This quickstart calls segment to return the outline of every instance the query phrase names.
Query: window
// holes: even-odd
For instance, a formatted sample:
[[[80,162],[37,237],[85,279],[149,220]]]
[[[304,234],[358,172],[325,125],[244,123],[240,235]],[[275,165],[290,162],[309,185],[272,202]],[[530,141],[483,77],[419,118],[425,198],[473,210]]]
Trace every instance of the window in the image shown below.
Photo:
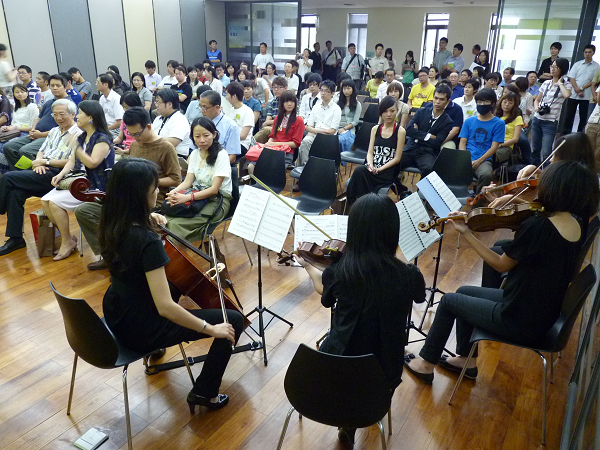
[[[366,56],[367,29],[368,19],[368,14],[348,14],[348,29],[346,47],[347,47],[349,43],[355,43],[357,48],[357,53]]]
[[[437,46],[440,38],[448,36],[449,13],[432,13],[426,15],[425,30],[425,37],[423,47],[421,62],[420,66],[429,66],[433,61],[435,52],[437,51]]]
[[[306,48],[313,50],[313,45],[316,41],[316,27],[318,20],[317,15],[311,14],[303,14],[301,20],[301,52]]]

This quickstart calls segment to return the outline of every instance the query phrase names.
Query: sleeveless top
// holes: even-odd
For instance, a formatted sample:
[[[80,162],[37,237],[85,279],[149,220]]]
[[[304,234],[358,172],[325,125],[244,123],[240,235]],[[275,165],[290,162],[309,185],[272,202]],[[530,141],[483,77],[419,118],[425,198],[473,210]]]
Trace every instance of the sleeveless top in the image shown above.
[[[395,122],[394,125],[394,129],[392,135],[387,138],[382,138],[382,129],[384,124],[379,125],[375,138],[374,145],[374,149],[373,164],[375,168],[380,168],[394,158],[396,152],[398,131],[399,127]]]
[[[106,191],[106,187],[107,181],[110,171],[114,165],[115,154],[112,140],[108,135],[96,130],[92,135],[87,143],[85,144],[86,132],[83,132],[79,137],[79,143],[87,154],[91,156],[93,148],[96,144],[104,142],[108,144],[110,149],[106,157],[97,167],[92,169],[85,167],[86,173],[91,185],[91,189],[97,189],[102,191]],[[76,166],[80,166],[81,164],[78,160]]]

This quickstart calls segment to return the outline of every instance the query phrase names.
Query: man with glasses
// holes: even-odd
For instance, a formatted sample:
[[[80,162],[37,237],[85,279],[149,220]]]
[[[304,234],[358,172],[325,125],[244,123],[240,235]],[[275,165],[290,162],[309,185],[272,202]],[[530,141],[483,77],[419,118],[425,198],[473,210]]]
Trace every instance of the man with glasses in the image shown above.
[[[308,91],[302,98],[300,103],[298,115],[304,119],[304,123],[306,124],[308,120],[310,113],[316,104],[320,102],[321,98],[319,91],[319,87],[322,80],[321,76],[318,74],[310,74],[307,81],[308,85]]]
[[[155,101],[156,109],[158,114],[153,123],[152,127],[160,137],[164,138],[176,148],[177,154],[187,159],[190,153],[190,149],[194,147],[190,137],[190,127],[187,118],[183,115],[179,109],[179,98],[177,92],[172,89],[164,89],[157,92]]]
[[[56,127],[57,123],[52,115],[52,106],[54,101],[69,98],[66,90],[67,84],[67,80],[58,73],[49,77],[49,86],[54,98],[45,102],[37,120],[28,135],[12,139],[4,144],[3,149],[9,166],[13,171],[15,168],[14,164],[23,156],[34,159],[52,128]]]
[[[237,156],[241,154],[240,133],[239,129],[236,123],[221,111],[221,96],[217,91],[210,90],[202,93],[199,100],[202,115],[212,120],[219,134],[218,140],[221,145],[227,152],[229,156],[230,163],[234,165]]]
[[[268,140],[272,129],[273,124],[277,116],[279,107],[279,98],[284,91],[287,90],[287,80],[283,77],[274,77],[272,84],[273,97],[269,102],[266,112],[266,119],[260,131],[254,135],[256,142],[265,144]]]
[[[157,165],[159,178],[158,182],[159,190],[157,201],[158,207],[162,204],[168,191],[181,183],[181,172],[175,147],[167,140],[156,134],[150,123],[151,119],[149,113],[142,107],[131,107],[123,114],[123,120],[129,133],[134,139],[130,147],[129,156],[150,160]],[[99,256],[101,251],[98,239],[98,227],[101,211],[101,204],[93,202],[84,202],[75,209],[75,215],[87,242],[95,255]],[[107,264],[102,258],[87,265],[88,270],[99,270],[107,268]]]
[[[22,84],[26,86],[32,103],[37,103],[36,100],[37,96],[40,91],[40,89],[37,85],[32,79],[32,70],[29,66],[25,65],[18,66],[18,76]]]
[[[320,85],[321,102],[314,106],[307,121],[305,129],[308,133],[303,139],[299,148],[298,155],[297,166],[304,166],[308,160],[310,149],[317,134],[324,134],[333,135],[337,132],[341,118],[341,108],[332,100],[335,89],[335,84],[329,80],[324,80]]]

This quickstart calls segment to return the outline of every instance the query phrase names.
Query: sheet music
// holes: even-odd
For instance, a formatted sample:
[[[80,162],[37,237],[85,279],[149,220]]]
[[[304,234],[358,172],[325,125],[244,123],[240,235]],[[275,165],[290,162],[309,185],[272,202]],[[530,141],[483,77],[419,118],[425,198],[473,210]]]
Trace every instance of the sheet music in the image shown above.
[[[462,206],[456,197],[448,187],[435,172],[431,172],[428,176],[418,182],[417,185],[418,189],[422,192],[428,202],[439,217],[447,217],[450,212],[460,210]]]
[[[317,216],[310,216],[309,219],[326,233],[333,239],[338,239],[346,241],[347,233],[348,216],[338,215],[321,215]],[[301,242],[314,242],[321,246],[325,240],[329,239],[301,216],[295,215],[295,225],[294,250],[296,250]]]
[[[420,222],[428,222],[430,218],[417,193],[414,193],[396,204],[400,217],[400,229],[399,244],[402,252],[407,260],[410,261],[417,257],[421,254],[441,237],[437,231],[433,229],[428,233],[420,232],[417,227]]]
[[[279,253],[282,249],[295,213],[292,209],[287,206],[273,195],[268,193],[268,201],[259,225],[253,242],[272,251]],[[296,208],[298,201],[287,197],[280,196],[290,205]]]
[[[271,193],[249,186],[245,186],[240,197],[237,207],[227,231],[242,238],[253,242],[260,224],[260,219],[263,214]]]

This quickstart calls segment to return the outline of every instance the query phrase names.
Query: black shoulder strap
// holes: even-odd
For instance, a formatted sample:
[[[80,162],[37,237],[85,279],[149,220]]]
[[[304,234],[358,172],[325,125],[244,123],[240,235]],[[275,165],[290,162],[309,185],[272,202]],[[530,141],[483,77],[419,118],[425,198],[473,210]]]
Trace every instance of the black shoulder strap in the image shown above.
[[[323,62],[326,63],[329,57],[336,51],[335,48],[328,54],[328,55]]]
[[[345,69],[343,70],[346,71],[347,71],[348,67],[351,65],[352,61],[356,58],[357,54],[355,53],[350,60],[347,65]]]

